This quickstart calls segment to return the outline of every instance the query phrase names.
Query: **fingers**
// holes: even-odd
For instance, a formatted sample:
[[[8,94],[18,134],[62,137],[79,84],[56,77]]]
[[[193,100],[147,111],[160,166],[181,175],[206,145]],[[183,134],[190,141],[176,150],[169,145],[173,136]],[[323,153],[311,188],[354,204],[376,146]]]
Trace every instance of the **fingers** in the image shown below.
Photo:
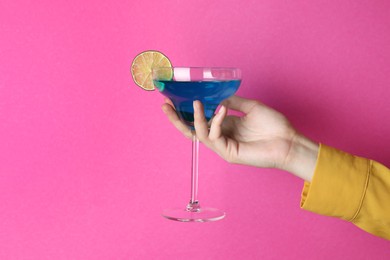
[[[222,124],[227,114],[227,109],[225,106],[221,106],[221,107],[217,114],[213,118],[210,130],[209,137],[210,140],[215,140],[219,138],[221,136],[222,132]]]
[[[234,110],[244,112],[242,113],[248,114],[255,106],[261,104],[257,101],[240,97],[234,95],[234,96],[231,97],[225,100],[223,103],[226,107]]]
[[[171,99],[167,98],[164,99],[165,103],[171,104],[170,105],[174,108],[175,108],[173,102],[172,103]]]
[[[204,115],[204,109],[202,103],[199,101],[194,101],[193,105],[194,109],[194,125],[196,132],[197,138],[208,146],[210,146],[212,142],[214,142],[222,136],[222,124],[227,114],[227,109],[225,106],[221,106],[220,110],[214,117],[211,124],[210,131],[208,123]],[[193,133],[186,124],[182,122],[176,112],[174,105],[170,99],[166,98],[165,102],[162,106],[162,110],[167,116],[170,122],[184,135],[188,138],[192,137]]]
[[[207,140],[208,136],[208,126],[207,121],[204,115],[204,110],[203,106],[200,101],[194,101],[193,105],[194,109],[194,124],[196,132],[196,134],[199,140],[203,142],[203,141]]]
[[[192,133],[190,129],[182,122],[181,121],[178,116],[171,101],[168,99],[166,99],[164,104],[162,105],[162,109],[163,111],[167,116],[169,120],[182,134],[188,138],[190,138],[192,137]]]
[[[227,140],[222,134],[222,124],[227,114],[227,107],[222,106],[219,111],[214,117],[211,124],[210,132],[209,133],[207,121],[205,118],[202,104],[198,101],[194,101],[194,119],[195,117],[194,123],[197,137],[202,143],[225,159],[230,158],[227,155]]]

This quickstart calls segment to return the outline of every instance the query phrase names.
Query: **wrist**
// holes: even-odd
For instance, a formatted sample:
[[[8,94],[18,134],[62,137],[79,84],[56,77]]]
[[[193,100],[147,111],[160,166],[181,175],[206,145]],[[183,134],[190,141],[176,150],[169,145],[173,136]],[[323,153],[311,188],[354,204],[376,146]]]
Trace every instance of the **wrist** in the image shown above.
[[[292,140],[290,149],[282,169],[292,173],[298,177],[307,181],[311,182],[314,172],[317,160],[318,153],[319,149],[319,144],[300,134],[296,134]]]

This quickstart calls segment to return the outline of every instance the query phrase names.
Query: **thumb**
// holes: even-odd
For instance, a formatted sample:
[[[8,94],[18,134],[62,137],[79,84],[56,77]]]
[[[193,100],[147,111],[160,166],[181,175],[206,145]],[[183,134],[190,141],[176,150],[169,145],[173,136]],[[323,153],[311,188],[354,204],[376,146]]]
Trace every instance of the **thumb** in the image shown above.
[[[242,112],[246,114],[248,114],[255,106],[260,104],[261,103],[255,100],[249,99],[248,99],[237,96],[233,96],[227,99],[222,102],[222,105],[226,106],[227,108]]]

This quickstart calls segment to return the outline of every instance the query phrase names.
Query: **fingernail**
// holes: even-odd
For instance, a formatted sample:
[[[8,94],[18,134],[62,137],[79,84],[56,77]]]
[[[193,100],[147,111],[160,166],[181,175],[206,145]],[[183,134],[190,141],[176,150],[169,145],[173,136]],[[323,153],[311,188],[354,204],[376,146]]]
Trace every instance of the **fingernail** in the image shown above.
[[[226,108],[224,108],[226,107],[222,105],[219,110],[218,113],[219,114],[223,114]]]
[[[221,117],[222,117],[224,113],[226,108],[223,106],[221,106],[217,114],[216,115],[216,116]]]
[[[193,103],[193,105],[194,111],[198,111],[199,109],[199,101],[195,100]]]

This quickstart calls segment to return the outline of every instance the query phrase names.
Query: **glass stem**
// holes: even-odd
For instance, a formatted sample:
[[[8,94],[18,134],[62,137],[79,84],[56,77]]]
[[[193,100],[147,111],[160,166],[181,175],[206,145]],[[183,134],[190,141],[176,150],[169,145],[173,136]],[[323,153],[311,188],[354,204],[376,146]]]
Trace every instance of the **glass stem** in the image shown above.
[[[187,211],[197,212],[200,211],[200,206],[197,198],[198,194],[198,163],[199,145],[199,141],[195,134],[193,134],[192,139],[192,161],[191,182],[191,198],[189,203],[187,206]]]

